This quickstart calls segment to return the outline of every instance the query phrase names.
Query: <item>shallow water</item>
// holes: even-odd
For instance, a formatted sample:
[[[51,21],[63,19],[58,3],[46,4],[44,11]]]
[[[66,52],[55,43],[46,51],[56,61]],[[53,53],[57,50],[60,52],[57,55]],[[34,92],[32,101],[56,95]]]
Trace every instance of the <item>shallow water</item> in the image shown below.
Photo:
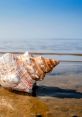
[[[68,114],[70,116],[68,117],[73,117],[71,116],[76,115],[80,117],[82,116],[82,62],[60,62],[60,64],[49,74],[46,77],[42,82],[38,82],[39,88],[38,86],[37,93],[37,97],[28,96],[27,94],[21,93],[12,92],[2,88],[1,86],[0,89],[0,116],[3,117],[28,117],[36,117],[37,114],[41,114],[42,116],[43,117],[61,117],[67,117]],[[28,51],[49,52],[57,52],[62,53],[60,52],[71,53],[82,53],[82,40],[80,39],[57,39],[38,39],[40,40],[36,39],[32,40],[33,39],[24,39],[18,40],[14,39],[16,40],[1,40],[0,43],[0,51],[17,51],[22,52],[20,51],[25,51],[30,50]],[[67,56],[57,55],[43,55],[46,57],[62,60],[75,61],[82,61],[82,56]]]
[[[75,53],[79,54],[78,53],[82,54],[82,39],[19,39],[15,40],[17,39],[10,40],[6,39],[4,40],[0,40],[0,51],[6,51],[4,52],[14,51],[12,52],[16,51],[19,52],[28,51],[26,50],[33,52],[43,52],[47,53],[45,52],[58,53]],[[62,63],[58,66],[60,67],[59,71],[57,71],[56,70],[55,75],[59,74],[57,75],[75,73],[75,74],[80,73],[82,73],[82,56],[64,55],[50,55],[46,54],[48,55],[42,55],[45,57],[56,59],[60,60],[61,61],[70,61],[68,62],[60,62]],[[74,62],[74,61],[78,61],[79,62]],[[54,74],[53,72],[52,74]]]
[[[0,51],[6,51],[4,50],[9,51],[27,51],[25,50],[34,51],[41,51],[56,52],[74,52],[78,53],[82,52],[82,39],[10,39],[12,40],[6,39],[0,39]]]
[[[18,52],[25,51],[30,51],[34,52],[32,51],[38,52],[36,51],[41,52],[50,52],[59,53],[57,52],[62,53],[82,53],[82,39],[10,39],[12,40],[6,39],[1,39],[0,42],[0,51],[20,51]],[[60,60],[78,60],[78,61],[82,60],[82,56],[58,56],[55,55],[54,57],[59,59]],[[53,57],[52,55],[51,57]]]

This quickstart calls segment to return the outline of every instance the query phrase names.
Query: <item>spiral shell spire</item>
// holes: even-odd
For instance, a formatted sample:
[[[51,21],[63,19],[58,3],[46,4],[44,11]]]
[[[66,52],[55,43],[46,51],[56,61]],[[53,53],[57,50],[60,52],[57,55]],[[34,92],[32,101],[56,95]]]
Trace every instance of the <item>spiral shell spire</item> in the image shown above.
[[[17,56],[17,55],[12,54],[8,53],[4,55],[1,57],[0,58],[0,84],[4,87],[10,88],[21,91],[30,92],[28,91],[32,90],[33,85],[35,81],[43,80],[46,74],[47,73],[51,71],[52,71],[53,68],[58,64],[59,64],[59,61],[57,60],[45,58],[41,56],[37,56],[37,57],[30,55],[27,51],[27,53],[20,55]]]

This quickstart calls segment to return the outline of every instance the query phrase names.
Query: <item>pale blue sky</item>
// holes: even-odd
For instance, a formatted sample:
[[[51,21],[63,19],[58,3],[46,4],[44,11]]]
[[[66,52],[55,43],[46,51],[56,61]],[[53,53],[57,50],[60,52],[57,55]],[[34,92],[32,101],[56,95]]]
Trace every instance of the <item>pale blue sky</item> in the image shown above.
[[[38,38],[36,39],[59,38],[78,38],[82,38],[82,0],[0,0],[0,40],[5,39],[33,39]]]

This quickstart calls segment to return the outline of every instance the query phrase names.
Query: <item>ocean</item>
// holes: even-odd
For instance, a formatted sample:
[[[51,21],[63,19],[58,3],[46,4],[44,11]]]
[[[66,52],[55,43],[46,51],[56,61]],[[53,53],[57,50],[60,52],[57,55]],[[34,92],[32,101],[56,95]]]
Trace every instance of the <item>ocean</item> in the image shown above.
[[[28,51],[26,50],[31,51],[40,51],[55,52],[68,52],[77,53],[81,53],[82,51],[82,39],[17,39],[17,40],[15,39],[11,40],[7,39],[3,40],[1,38],[0,43],[0,51]]]
[[[2,52],[6,51],[7,52],[11,51],[22,52],[20,51],[25,52],[23,51],[35,52],[56,53],[73,53],[73,54],[75,53],[80,54],[78,53],[82,54],[82,39],[14,39],[12,40],[7,39],[3,40],[0,40],[0,51]],[[64,62],[60,62],[60,64],[59,64],[57,69],[59,69],[55,71],[55,75],[68,74],[82,74],[82,56],[64,55],[57,55],[53,54],[55,55],[43,55],[50,58],[52,58],[57,59],[61,61],[65,61]],[[53,71],[51,75],[54,74]],[[70,62],[67,62],[68,61]],[[76,61],[78,62],[75,62]]]
[[[48,54],[41,55],[43,56],[60,60],[60,64],[56,66],[52,72],[47,74],[46,75],[44,80],[42,81],[38,81],[37,84],[38,87],[36,91],[36,97],[29,96],[23,92],[9,91],[1,87],[0,88],[0,108],[1,116],[5,116],[6,115],[7,117],[12,116],[17,116],[15,117],[22,116],[26,116],[26,115],[30,117],[32,116],[36,116],[36,114],[41,114],[43,117],[48,115],[50,117],[54,117],[54,115],[63,116],[67,117],[67,115],[71,117],[76,116],[80,117],[81,114],[82,116],[82,61],[82,40],[80,39],[39,39],[30,40],[32,39],[27,40],[27,39],[18,40],[14,39],[16,40],[8,40],[0,41],[0,51],[6,52],[13,51],[19,52],[24,51],[37,52],[44,52]],[[73,53],[78,53],[75,55],[56,55],[54,54],[52,55],[47,53]],[[79,54],[80,53],[79,57],[77,54]]]

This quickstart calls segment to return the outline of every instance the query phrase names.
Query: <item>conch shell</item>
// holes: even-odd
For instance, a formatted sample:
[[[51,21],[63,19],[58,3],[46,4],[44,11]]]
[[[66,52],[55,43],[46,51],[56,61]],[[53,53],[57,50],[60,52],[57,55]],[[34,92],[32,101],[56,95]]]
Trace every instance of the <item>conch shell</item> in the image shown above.
[[[33,85],[35,82],[36,81],[43,80],[46,74],[47,73],[51,71],[52,71],[53,68],[58,64],[59,64],[59,61],[57,60],[50,59],[39,56],[33,56],[28,53],[22,54],[23,55],[18,55],[18,56],[14,54],[6,53],[8,54],[4,54],[1,58],[0,56],[0,83],[3,87],[10,88],[21,91],[30,92],[31,92]]]
[[[22,66],[23,64],[23,67],[27,70],[27,74],[28,72],[29,74],[33,80],[38,80],[36,81],[40,80],[43,80],[45,76],[45,74],[51,71],[52,71],[53,68],[58,64],[59,64],[59,61],[57,60],[45,58],[40,56],[36,57],[34,57],[30,56],[28,53],[17,57],[16,64],[17,62],[17,66],[18,68]]]

